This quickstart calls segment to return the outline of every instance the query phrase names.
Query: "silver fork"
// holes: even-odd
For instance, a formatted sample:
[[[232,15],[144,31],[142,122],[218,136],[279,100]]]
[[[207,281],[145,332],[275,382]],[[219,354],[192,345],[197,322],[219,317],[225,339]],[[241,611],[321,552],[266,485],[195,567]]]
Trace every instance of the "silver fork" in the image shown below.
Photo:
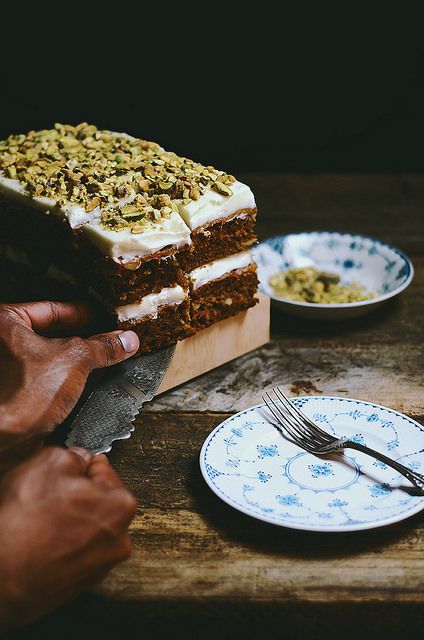
[[[340,451],[346,448],[354,449],[364,453],[384,463],[397,471],[411,482],[418,491],[419,495],[424,495],[424,476],[414,471],[381,453],[362,444],[346,438],[336,438],[320,428],[302,412],[292,404],[287,396],[283,393],[279,387],[274,387],[273,391],[277,401],[267,392],[262,397],[268,408],[282,429],[298,446],[315,455],[324,455]]]

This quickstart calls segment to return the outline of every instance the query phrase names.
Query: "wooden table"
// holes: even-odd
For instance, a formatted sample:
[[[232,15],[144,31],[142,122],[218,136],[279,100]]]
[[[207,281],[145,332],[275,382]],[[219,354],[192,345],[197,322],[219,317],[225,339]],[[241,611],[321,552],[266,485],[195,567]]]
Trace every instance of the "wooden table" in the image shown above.
[[[320,229],[355,231],[394,243],[412,258],[417,275],[406,293],[368,317],[343,324],[311,325],[272,312],[272,341],[264,347],[158,398],[142,412],[132,439],[116,444],[110,458],[138,499],[139,507],[132,529],[134,552],[130,560],[120,566],[94,591],[17,635],[24,638],[100,637],[104,631],[108,637],[193,638],[261,637],[273,628],[274,637],[298,638],[374,636],[391,637],[397,634],[422,634],[424,615],[420,608],[424,600],[424,519],[422,514],[390,527],[351,534],[317,534],[288,530],[256,521],[228,507],[210,492],[200,474],[197,455],[207,434],[226,417],[259,401],[262,389],[278,383],[291,394],[329,394],[354,397],[388,405],[424,422],[424,359],[423,346],[424,286],[424,177],[411,175],[298,175],[253,173],[242,177],[256,192],[260,211],[258,227],[260,237],[292,231]]]

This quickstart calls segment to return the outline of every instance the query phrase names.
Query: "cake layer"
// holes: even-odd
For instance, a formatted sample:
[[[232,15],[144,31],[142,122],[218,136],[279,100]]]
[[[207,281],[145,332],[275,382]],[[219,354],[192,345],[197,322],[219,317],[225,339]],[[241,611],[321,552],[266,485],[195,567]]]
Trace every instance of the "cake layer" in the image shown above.
[[[258,281],[256,273],[256,265],[252,263],[246,267],[232,271],[215,280],[210,281],[195,289],[191,293],[191,323],[196,332],[222,319],[229,317],[255,305],[258,301],[255,297]]]
[[[144,260],[134,269],[129,269],[130,264],[125,267],[108,257],[104,257],[86,238],[81,238],[79,244],[79,259],[80,269],[84,276],[85,283],[97,291],[109,307],[113,307],[138,301],[144,296],[151,293],[158,293],[161,289],[178,284],[183,287],[187,287],[188,283],[187,279],[180,268],[175,257],[175,252],[171,249],[164,249]]]
[[[150,255],[124,265],[101,252],[84,233],[70,230],[64,221],[52,215],[35,215],[31,206],[4,197],[0,202],[1,211],[0,222],[0,244],[4,244],[16,253],[27,256],[32,268],[46,271],[51,263],[69,276],[80,281],[82,288],[91,287],[97,291],[110,307],[133,302],[150,293],[156,293],[163,288],[178,284],[184,287],[187,283],[184,273],[203,264],[244,250],[256,242],[254,230],[255,212],[237,212],[228,218],[211,223],[193,232],[193,243],[177,251],[172,245]]]
[[[190,318],[190,304],[188,298],[179,304],[164,305],[158,308],[156,316],[148,315],[139,320],[135,319],[118,322],[117,327],[124,330],[130,329],[136,332],[140,340],[140,348],[139,353],[144,353],[153,351],[175,343],[194,334],[195,331]]]
[[[256,209],[240,210],[225,218],[215,221],[197,229],[192,232],[192,243],[178,251],[178,263],[183,271],[189,272],[202,265],[227,256],[247,250],[256,244],[257,238],[255,233]]]

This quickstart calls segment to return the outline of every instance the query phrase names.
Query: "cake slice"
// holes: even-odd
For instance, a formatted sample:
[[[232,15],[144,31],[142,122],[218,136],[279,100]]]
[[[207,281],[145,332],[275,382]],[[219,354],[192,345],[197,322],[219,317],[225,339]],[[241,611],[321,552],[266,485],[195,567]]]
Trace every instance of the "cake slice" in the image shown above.
[[[189,273],[191,292],[191,320],[196,331],[205,328],[217,321],[235,314],[255,304],[255,295],[257,288],[256,266],[249,252],[243,252],[220,259],[199,267]]]
[[[83,124],[75,126],[57,124],[53,129],[12,136],[0,144],[0,286],[2,299],[45,297],[70,297],[83,293],[98,300],[108,313],[115,327],[136,329],[141,341],[141,351],[150,351],[175,342],[214,322],[254,305],[257,282],[254,264],[247,251],[256,241],[254,230],[256,207],[252,191],[232,176],[165,150],[157,144]]]
[[[255,225],[256,219],[256,206],[253,194],[248,186],[240,182],[236,181],[229,186],[218,180],[213,185],[213,189],[207,190],[199,200],[187,202],[180,201],[178,205],[180,214],[191,231],[191,244],[186,246],[180,253],[180,263],[186,271],[190,271],[202,265],[227,256],[247,250],[256,243]]]

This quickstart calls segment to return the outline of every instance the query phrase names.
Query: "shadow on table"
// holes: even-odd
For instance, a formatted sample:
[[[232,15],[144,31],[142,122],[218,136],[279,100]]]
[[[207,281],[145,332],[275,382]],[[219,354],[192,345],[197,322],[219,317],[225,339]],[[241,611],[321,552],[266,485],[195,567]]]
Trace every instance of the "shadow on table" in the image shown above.
[[[291,529],[257,520],[234,509],[221,500],[211,491],[202,478],[197,459],[193,459],[187,482],[187,489],[195,502],[195,509],[219,534],[222,539],[238,543],[265,554],[278,554],[291,557],[324,559],[329,558],[344,558],[378,548],[380,550],[386,545],[392,544],[405,535],[406,528],[411,528],[422,519],[422,512],[406,520],[389,526],[369,530],[343,533],[313,532]]]
[[[418,638],[422,629],[422,613],[420,604],[406,604],[401,602],[391,605],[383,603],[347,604],[342,603],[252,602],[230,597],[224,601],[211,599],[205,600],[183,595],[177,602],[173,601],[138,602],[126,600],[112,599],[93,593],[86,593],[70,604],[61,608],[29,627],[9,635],[6,640],[76,640],[97,640],[143,638],[154,640],[261,640],[269,634],[273,639],[296,640],[340,640],[341,634],[344,640],[371,639],[397,640],[417,634]]]

